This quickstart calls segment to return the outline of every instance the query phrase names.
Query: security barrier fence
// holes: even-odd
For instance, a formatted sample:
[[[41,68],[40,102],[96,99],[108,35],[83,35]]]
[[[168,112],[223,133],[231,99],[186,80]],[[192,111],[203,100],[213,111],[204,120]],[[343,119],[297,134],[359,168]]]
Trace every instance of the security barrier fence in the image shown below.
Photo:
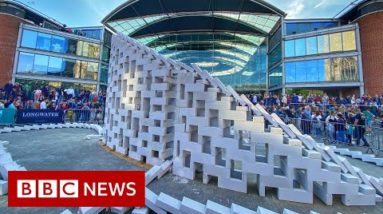
[[[10,108],[0,109],[0,126],[11,126],[15,124],[31,124],[54,123],[64,123],[68,122],[70,123],[77,122],[95,124],[103,124],[104,114],[103,110],[99,109],[86,109],[77,110],[79,109],[59,110],[50,110],[46,109],[42,110],[24,109],[19,110]]]
[[[367,152],[378,152],[383,151],[383,129],[377,126],[356,125],[345,122],[346,123],[331,122],[321,121],[323,120],[310,119],[294,118],[284,117],[283,119],[285,123],[289,124],[293,124],[304,134],[310,135],[318,141],[328,144],[348,145],[357,146],[363,146],[367,147]]]

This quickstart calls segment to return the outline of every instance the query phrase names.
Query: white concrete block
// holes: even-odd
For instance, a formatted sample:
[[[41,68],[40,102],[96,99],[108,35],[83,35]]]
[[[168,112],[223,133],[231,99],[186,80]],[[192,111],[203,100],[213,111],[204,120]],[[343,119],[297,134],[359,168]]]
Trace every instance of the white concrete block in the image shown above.
[[[257,210],[257,214],[277,214],[277,213],[262,207],[258,206]]]
[[[208,199],[206,206],[206,214],[230,214],[231,212],[230,208],[226,207],[222,205],[209,200]]]
[[[0,180],[0,196],[8,194],[8,181],[2,180]]]
[[[106,208],[100,207],[80,207],[78,211],[79,214],[97,214],[101,212],[101,211],[105,209]]]
[[[72,212],[70,210],[66,209],[63,211],[59,213],[62,214],[72,214]]]
[[[181,206],[180,210],[185,213],[188,214],[204,214],[206,211],[206,205],[203,204],[193,200],[186,197],[183,197],[181,204]]]
[[[257,214],[257,212],[244,207],[234,203],[232,203],[231,208],[231,213],[234,214],[240,214],[244,213],[249,214]]]
[[[137,208],[133,209],[132,214],[149,214],[149,209],[145,207],[143,208]]]
[[[166,194],[162,193],[159,193],[161,194],[157,197],[156,204],[157,206],[168,212],[175,213],[183,213],[180,211],[181,205],[181,201],[178,200]]]
[[[283,214],[299,214],[299,213],[292,211],[288,209],[284,209],[283,212]]]

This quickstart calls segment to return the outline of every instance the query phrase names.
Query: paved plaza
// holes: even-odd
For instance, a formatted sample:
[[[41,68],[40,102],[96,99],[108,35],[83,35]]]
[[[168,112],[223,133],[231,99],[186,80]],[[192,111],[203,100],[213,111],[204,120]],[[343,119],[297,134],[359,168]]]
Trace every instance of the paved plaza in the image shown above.
[[[140,170],[141,168],[134,166],[123,160],[107,152],[100,147],[96,139],[88,140],[84,139],[86,135],[94,134],[94,131],[85,129],[54,129],[37,131],[17,132],[0,135],[0,140],[5,140],[10,142],[6,147],[16,161],[30,170],[131,170]],[[197,179],[192,181],[169,174],[164,177],[150,184],[149,188],[157,194],[163,192],[179,199],[185,196],[200,202],[205,203],[208,199],[225,205],[229,205],[233,202],[251,209],[255,209],[259,206],[281,213],[284,207],[300,213],[307,213],[311,210],[321,213],[335,213],[339,212],[344,213],[383,213],[383,206],[380,202],[375,206],[353,206],[349,207],[342,205],[339,198],[335,198],[333,206],[326,206],[319,199],[315,198],[313,205],[278,200],[275,191],[268,191],[265,197],[260,197],[257,192],[251,192],[247,194],[232,191],[218,188],[214,181],[208,185],[202,184],[202,179]],[[58,213],[66,208],[50,208],[14,209],[6,208],[7,204],[7,197],[0,197],[0,213]],[[349,159],[354,165],[361,168],[368,174],[378,177],[383,177],[383,168],[378,166],[352,159]],[[78,208],[70,208],[71,212],[76,212]]]
[[[95,139],[89,140],[83,139],[88,135],[93,135],[96,133],[92,130],[84,129],[59,129],[21,132],[15,132],[7,134],[0,134],[0,141],[10,141],[6,148],[16,162],[21,165],[26,167],[27,170],[143,170],[141,168],[131,165],[125,161],[103,150]],[[51,208],[47,209],[41,208],[30,208],[26,209],[16,208],[7,208],[7,197],[0,196],[0,214],[16,213],[18,214],[23,213],[28,214],[32,213],[41,214],[49,213],[56,214],[65,209],[63,208]],[[76,207],[69,209],[74,213],[78,212]]]

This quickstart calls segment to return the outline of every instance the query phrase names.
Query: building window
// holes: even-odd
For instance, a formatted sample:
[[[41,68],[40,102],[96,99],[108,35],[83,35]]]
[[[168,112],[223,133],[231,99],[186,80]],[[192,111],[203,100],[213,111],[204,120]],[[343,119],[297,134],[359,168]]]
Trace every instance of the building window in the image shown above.
[[[285,42],[285,57],[294,57],[295,55],[295,40],[289,40]]]
[[[42,75],[46,75],[47,74],[48,66],[49,57],[44,55],[37,55],[36,53],[35,57],[33,71],[34,74]]]
[[[68,49],[67,47],[66,53],[74,55],[78,54],[77,55],[81,54],[82,50],[82,45],[81,41],[78,42],[77,40],[69,39],[68,40]]]
[[[18,60],[17,74],[18,73],[32,73],[33,69],[34,59],[34,54],[24,53],[20,53]]]
[[[36,48],[42,50],[49,51],[51,47],[51,35],[43,33],[40,33],[40,31],[37,35],[37,39]]]
[[[306,38],[306,54],[309,55],[313,55],[318,53],[317,42],[317,37],[308,37],[310,38]]]
[[[346,51],[351,51],[356,50],[356,44],[355,31],[346,31],[348,32],[343,32],[342,34],[343,46],[343,50]]]
[[[298,82],[302,83],[307,82],[323,82],[340,81],[347,82],[358,81],[358,74],[357,57],[344,57],[342,58],[333,58],[314,60],[305,61],[289,62],[285,63],[285,77],[286,83],[293,83]]]
[[[36,48],[37,34],[37,32],[32,31],[23,29],[22,36],[21,46],[27,48]]]
[[[76,60],[68,59],[63,59],[63,65],[64,71],[63,76],[66,77],[72,78],[74,77],[74,73],[76,62]]]
[[[279,66],[270,71],[269,76],[269,87],[273,87],[282,85],[282,66]]]
[[[333,52],[338,52],[342,51],[342,34],[340,33],[334,33],[329,35],[330,37],[330,51]]]
[[[46,75],[61,76],[65,77],[81,79],[98,80],[98,75],[99,63],[68,59],[59,57],[47,56],[43,55],[20,52],[19,57],[17,68],[17,73],[25,73],[41,75]]]
[[[51,45],[51,50],[52,52],[65,53],[67,52],[67,39],[63,37],[56,36],[52,36]]]
[[[306,53],[306,43],[304,37],[303,39],[299,39],[295,40],[295,56],[304,56]]]
[[[99,58],[100,50],[100,46],[97,44],[89,43],[87,42],[83,42],[83,47],[82,56],[88,57],[91,58]]]
[[[355,31],[345,31],[347,32],[342,32],[318,36],[285,41],[285,58],[310,55],[325,54],[333,52],[352,51],[356,51],[356,44]]]
[[[85,67],[81,69],[82,74],[81,72],[82,79],[97,80],[98,76],[98,68],[99,64],[97,63],[89,62],[85,64],[83,61],[82,67],[83,66]]]
[[[329,36],[327,35],[320,35],[322,36],[318,36],[317,40],[318,44],[318,53],[321,54],[325,53],[329,53],[330,49],[329,48]]]
[[[63,59],[58,57],[51,57],[49,58],[48,75],[61,76],[64,70],[64,68]]]
[[[271,66],[279,62],[282,58],[281,45],[279,44],[269,55],[268,60],[269,58],[269,67],[273,67]]]

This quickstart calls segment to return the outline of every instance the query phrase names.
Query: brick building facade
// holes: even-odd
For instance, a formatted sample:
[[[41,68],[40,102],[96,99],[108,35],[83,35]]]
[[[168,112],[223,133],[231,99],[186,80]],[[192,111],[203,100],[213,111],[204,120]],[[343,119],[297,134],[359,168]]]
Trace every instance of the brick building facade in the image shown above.
[[[365,88],[366,94],[374,95],[383,93],[383,33],[383,12],[376,12],[363,17],[356,21],[358,22],[360,29],[360,35],[362,52],[363,66]]]
[[[17,44],[19,30],[19,26],[22,21],[17,17],[10,15],[4,14],[0,14],[0,24],[1,28],[0,33],[0,86],[1,86],[12,80],[12,73],[14,64],[16,48]]]

